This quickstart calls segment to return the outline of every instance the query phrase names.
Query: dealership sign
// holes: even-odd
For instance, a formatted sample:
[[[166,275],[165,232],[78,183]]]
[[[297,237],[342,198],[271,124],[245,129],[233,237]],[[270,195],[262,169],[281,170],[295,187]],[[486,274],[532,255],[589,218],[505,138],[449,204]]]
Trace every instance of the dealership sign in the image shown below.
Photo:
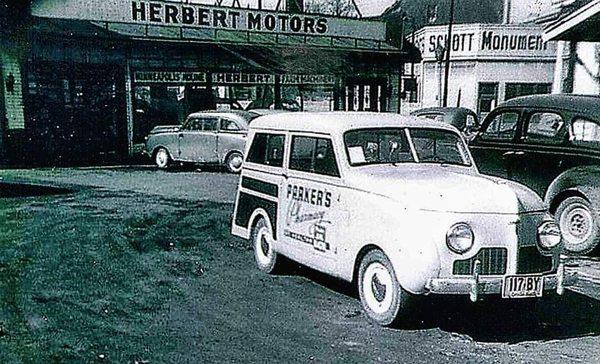
[[[217,72],[208,74],[207,72],[173,71],[136,71],[133,75],[134,82],[140,84],[156,83],[171,84],[186,84],[190,83],[207,84],[209,77],[213,84],[218,85],[275,85],[276,76],[273,74],[263,74],[232,72]],[[282,74],[280,78],[282,85],[331,85],[335,84],[335,77],[328,75]]]
[[[38,0],[31,5],[33,16],[53,18],[84,20],[114,23],[124,23],[186,28],[202,28],[246,31],[283,34],[347,37],[359,39],[385,40],[386,28],[385,23],[355,19],[327,17],[315,14],[295,14],[228,7],[221,7],[199,4],[187,4],[180,2],[157,0]]]
[[[453,30],[450,46],[452,59],[498,58],[556,58],[556,48],[554,44],[543,41],[542,36],[543,29],[537,26],[525,25],[499,25],[478,24],[474,25],[458,25]],[[424,28],[415,34],[415,44],[420,50],[424,60],[436,60],[436,50],[446,46],[447,42],[447,27],[434,26]]]

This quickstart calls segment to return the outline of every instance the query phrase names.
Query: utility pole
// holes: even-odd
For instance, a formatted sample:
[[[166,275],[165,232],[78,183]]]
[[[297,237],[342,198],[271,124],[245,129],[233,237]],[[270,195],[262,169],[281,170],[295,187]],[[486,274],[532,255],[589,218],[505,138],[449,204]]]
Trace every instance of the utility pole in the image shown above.
[[[450,68],[450,60],[452,45],[452,28],[454,20],[454,8],[455,0],[450,0],[450,11],[449,18],[448,31],[446,45],[445,73],[444,80],[443,107],[447,107],[448,99],[448,87]]]

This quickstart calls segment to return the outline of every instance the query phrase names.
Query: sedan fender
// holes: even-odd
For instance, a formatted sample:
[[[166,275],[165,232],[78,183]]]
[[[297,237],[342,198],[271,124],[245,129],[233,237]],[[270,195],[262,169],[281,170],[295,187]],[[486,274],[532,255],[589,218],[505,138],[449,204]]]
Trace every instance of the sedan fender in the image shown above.
[[[594,207],[597,213],[600,213],[600,179],[600,166],[583,166],[570,169],[559,175],[550,185],[545,195],[545,201],[550,207],[550,211],[554,212],[564,197],[575,195],[583,195]]]

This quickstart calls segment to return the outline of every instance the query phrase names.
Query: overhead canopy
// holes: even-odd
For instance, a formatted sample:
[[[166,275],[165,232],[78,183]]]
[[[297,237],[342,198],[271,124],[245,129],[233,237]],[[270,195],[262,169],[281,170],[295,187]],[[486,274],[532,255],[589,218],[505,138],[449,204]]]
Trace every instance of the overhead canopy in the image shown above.
[[[596,42],[600,41],[600,0],[593,0],[578,9],[560,17],[545,28],[544,40],[560,40],[587,41]]]

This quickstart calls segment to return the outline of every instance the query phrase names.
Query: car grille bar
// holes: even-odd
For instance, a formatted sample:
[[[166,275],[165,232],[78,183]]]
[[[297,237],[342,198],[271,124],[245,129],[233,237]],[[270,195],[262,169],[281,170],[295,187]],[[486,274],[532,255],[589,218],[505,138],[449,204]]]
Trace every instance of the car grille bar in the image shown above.
[[[506,248],[482,248],[475,256],[469,259],[455,261],[453,267],[453,275],[472,275],[476,260],[481,261],[481,275],[505,275],[507,268],[507,258],[508,252]]]
[[[520,247],[518,251],[517,264],[517,274],[542,273],[549,272],[553,270],[553,260],[552,256],[545,256],[541,254],[536,246]]]

